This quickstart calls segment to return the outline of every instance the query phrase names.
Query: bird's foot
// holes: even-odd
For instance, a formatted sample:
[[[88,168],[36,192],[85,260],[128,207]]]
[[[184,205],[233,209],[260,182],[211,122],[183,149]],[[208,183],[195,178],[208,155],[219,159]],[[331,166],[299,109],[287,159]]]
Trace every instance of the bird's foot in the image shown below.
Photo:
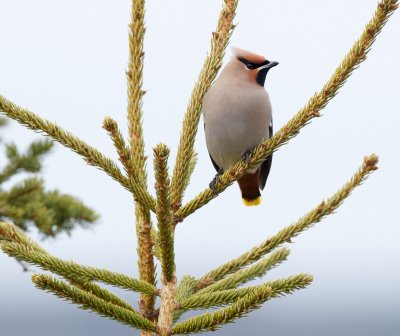
[[[244,163],[248,164],[250,161],[253,149],[246,151],[242,156],[242,161],[243,159]]]
[[[217,192],[217,185],[219,180],[220,174],[221,176],[224,172],[225,171],[221,168],[220,168],[215,176],[209,184],[210,189],[214,192]]]

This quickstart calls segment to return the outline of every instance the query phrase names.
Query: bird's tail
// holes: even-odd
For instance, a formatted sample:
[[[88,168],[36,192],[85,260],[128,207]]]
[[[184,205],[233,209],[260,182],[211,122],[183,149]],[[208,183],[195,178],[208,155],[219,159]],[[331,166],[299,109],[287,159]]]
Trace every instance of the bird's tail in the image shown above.
[[[261,202],[261,196],[259,188],[259,169],[253,174],[247,174],[240,178],[238,181],[239,186],[241,190],[243,202],[246,206],[258,206]]]

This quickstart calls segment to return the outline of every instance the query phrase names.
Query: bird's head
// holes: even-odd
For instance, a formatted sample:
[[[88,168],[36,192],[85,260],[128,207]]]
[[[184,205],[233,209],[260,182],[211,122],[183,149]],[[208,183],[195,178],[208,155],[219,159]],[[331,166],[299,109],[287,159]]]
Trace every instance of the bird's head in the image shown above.
[[[269,70],[280,63],[268,60],[264,57],[238,48],[233,48],[233,59],[232,61],[238,71],[245,74],[244,76],[251,81],[255,82],[261,86],[264,86],[266,76]]]

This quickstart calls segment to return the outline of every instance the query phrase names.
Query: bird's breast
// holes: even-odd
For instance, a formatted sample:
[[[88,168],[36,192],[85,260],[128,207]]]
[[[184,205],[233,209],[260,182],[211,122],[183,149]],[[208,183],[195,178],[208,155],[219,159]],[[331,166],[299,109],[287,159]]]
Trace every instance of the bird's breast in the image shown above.
[[[210,154],[219,167],[226,169],[236,163],[246,151],[250,150],[269,137],[268,126],[271,120],[271,106],[267,92],[263,88],[247,87],[232,87],[226,86],[222,88],[216,85],[210,89],[205,98],[203,106],[206,140],[208,150]]]

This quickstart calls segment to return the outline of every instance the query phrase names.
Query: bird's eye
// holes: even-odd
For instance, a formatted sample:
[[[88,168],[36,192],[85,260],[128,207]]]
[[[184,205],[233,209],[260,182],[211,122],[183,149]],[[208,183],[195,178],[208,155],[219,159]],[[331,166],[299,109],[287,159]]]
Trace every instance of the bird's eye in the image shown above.
[[[247,69],[251,70],[254,69],[254,65],[250,63],[246,63],[245,65]]]

